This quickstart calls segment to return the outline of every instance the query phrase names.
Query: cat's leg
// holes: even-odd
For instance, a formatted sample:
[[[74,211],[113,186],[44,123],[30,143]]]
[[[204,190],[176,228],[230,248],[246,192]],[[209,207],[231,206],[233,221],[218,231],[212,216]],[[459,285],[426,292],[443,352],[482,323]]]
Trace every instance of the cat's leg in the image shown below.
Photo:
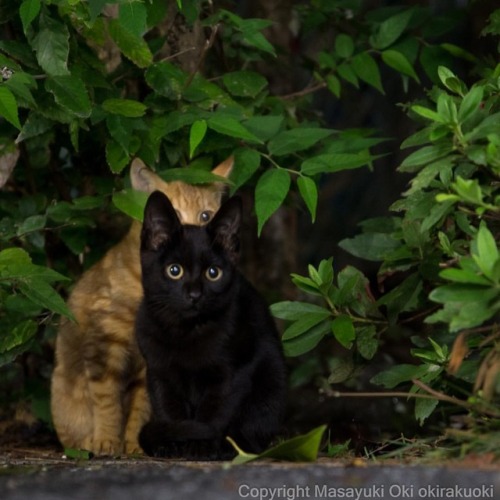
[[[76,377],[69,373],[65,369],[64,365],[57,365],[53,373],[51,387],[51,409],[53,424],[59,439],[64,448],[92,450],[93,422],[92,404],[87,381],[82,374]]]
[[[106,328],[108,335],[104,335],[104,330],[100,331],[99,336],[100,342],[94,341],[85,346],[84,354],[86,375],[89,381],[89,390],[93,405],[94,426],[92,440],[92,451],[98,455],[120,455],[123,451],[123,435],[125,420],[124,403],[130,359],[130,346],[128,341],[109,334],[110,328]],[[120,324],[115,320],[113,324],[116,328]],[[107,326],[105,322],[101,321],[103,328]]]
[[[88,380],[85,373],[83,360],[81,354],[81,345],[79,341],[81,332],[77,323],[72,322],[67,319],[63,319],[57,336],[55,354],[55,365],[51,380],[51,411],[53,423],[59,439],[64,448],[85,449],[92,451],[93,424],[93,405],[89,390]]]
[[[232,421],[228,429],[228,434],[238,445],[242,450],[254,453],[261,453],[268,447],[272,440],[279,433],[285,410],[286,392],[286,378],[284,366],[279,355],[261,362],[254,375],[252,389],[243,400],[239,410]]]
[[[91,451],[98,455],[109,455],[114,456],[122,453],[122,438],[123,418],[122,397],[123,387],[121,381],[115,374],[108,373],[104,376],[97,378],[91,377],[89,381],[89,387],[93,403],[94,415],[94,425]]]
[[[125,424],[125,441],[124,445],[126,454],[133,454],[142,452],[138,439],[140,431],[145,424],[149,421],[151,414],[151,409],[149,399],[146,388],[146,370],[145,367],[139,373],[137,378],[128,390],[130,400],[128,404],[129,410],[126,426]]]

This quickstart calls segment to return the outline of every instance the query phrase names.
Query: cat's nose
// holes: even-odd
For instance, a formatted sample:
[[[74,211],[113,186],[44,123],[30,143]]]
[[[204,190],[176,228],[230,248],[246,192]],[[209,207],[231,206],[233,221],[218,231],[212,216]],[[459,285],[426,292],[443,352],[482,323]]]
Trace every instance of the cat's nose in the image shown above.
[[[188,291],[188,295],[192,302],[196,302],[200,299],[201,295],[201,290],[198,288],[192,288],[192,289]]]

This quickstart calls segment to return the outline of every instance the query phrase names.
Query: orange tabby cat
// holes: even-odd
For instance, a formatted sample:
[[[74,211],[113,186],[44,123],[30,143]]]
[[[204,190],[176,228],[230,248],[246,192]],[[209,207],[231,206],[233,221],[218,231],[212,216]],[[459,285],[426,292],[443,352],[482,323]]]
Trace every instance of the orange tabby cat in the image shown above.
[[[68,301],[77,323],[62,319],[56,343],[55,356],[55,367],[52,378],[51,408],[54,425],[59,438],[64,447],[88,450],[100,455],[112,455],[139,452],[138,435],[142,426],[149,418],[150,410],[145,384],[145,366],[135,343],[134,326],[136,311],[142,295],[141,275],[139,254],[141,223],[134,221],[126,237],[107,252],[105,256],[85,273],[76,285]],[[130,173],[133,189],[145,192],[162,191],[170,198],[183,224],[203,225],[219,208],[224,187],[221,182],[199,187],[177,181],[166,183],[144,165],[141,160],[137,159],[132,162]],[[229,158],[213,170],[214,174],[227,177],[232,169],[233,159]]]

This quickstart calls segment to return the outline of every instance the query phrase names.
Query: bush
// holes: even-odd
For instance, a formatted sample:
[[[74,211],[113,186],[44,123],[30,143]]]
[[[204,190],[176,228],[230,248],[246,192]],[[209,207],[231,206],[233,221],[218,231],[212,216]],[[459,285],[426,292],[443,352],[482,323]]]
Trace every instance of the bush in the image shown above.
[[[290,322],[283,337],[286,352],[293,357],[308,352],[324,339],[334,337],[340,345],[357,353],[365,362],[371,360],[391,331],[411,328],[414,364],[398,364],[374,376],[372,382],[387,389],[407,387],[409,397],[415,397],[415,417],[422,424],[436,409],[440,401],[454,405],[450,413],[463,413],[464,407],[473,417],[499,417],[500,371],[497,318],[500,308],[499,199],[498,175],[500,163],[500,65],[483,69],[483,77],[469,87],[445,66],[438,67],[440,86],[431,89],[426,100],[408,107],[409,116],[425,126],[402,142],[402,149],[415,148],[400,165],[399,171],[411,174],[409,189],[391,206],[394,216],[365,220],[360,235],[341,241],[340,246],[355,256],[381,263],[377,277],[379,289],[374,292],[368,279],[354,267],[348,266],[335,276],[331,259],[322,261],[317,269],[310,265],[308,276],[292,275],[292,281],[304,294],[320,297],[319,302],[280,302],[271,307],[274,315]],[[329,376],[330,385],[346,381],[357,373],[352,358],[342,357],[338,362],[346,365],[344,370],[336,369],[341,377]]]
[[[376,300],[364,275],[351,265],[334,275],[331,259],[309,269],[309,277],[295,275],[292,280],[303,292],[321,297],[321,303],[289,302],[273,305],[274,315],[292,321],[284,335],[284,346],[289,356],[303,355],[331,333],[345,349],[355,349],[366,362],[373,358],[389,327],[423,321],[433,341],[419,338],[414,354],[423,365],[399,368],[377,378],[388,387],[415,377],[436,390],[447,392],[450,355],[456,370],[453,376],[466,384],[477,381],[473,409],[491,410],[496,372],[484,367],[496,364],[492,321],[496,310],[497,261],[495,220],[498,159],[498,70],[481,64],[472,54],[439,38],[455,26],[453,15],[437,16],[425,7],[368,9],[359,1],[315,1],[294,7],[304,38],[334,33],[331,45],[320,46],[312,59],[303,55],[294,65],[302,64],[310,81],[305,88],[277,96],[265,75],[283,72],[276,49],[262,33],[272,24],[267,20],[240,17],[218,3],[199,0],[111,2],[72,0],[25,0],[20,4],[8,1],[2,8],[3,38],[0,42],[0,251],[0,332],[0,365],[10,364],[21,353],[36,350],[55,334],[58,314],[70,315],[62,299],[75,279],[120,237],[121,212],[137,217],[141,206],[130,190],[125,169],[136,155],[167,180],[178,179],[193,183],[211,182],[210,167],[233,153],[237,161],[230,192],[254,190],[258,234],[281,204],[297,197],[314,222],[322,178],[344,170],[370,167],[379,156],[372,149],[384,141],[367,128],[333,131],[313,104],[313,93],[325,88],[340,102],[349,88],[373,89],[384,95],[386,80],[398,78],[403,89],[419,90],[423,81],[442,82],[428,94],[428,101],[410,106],[410,117],[426,121],[428,126],[404,142],[404,147],[418,147],[399,168],[414,175],[410,189],[394,207],[398,216],[363,222],[363,233],[340,244],[355,255],[382,262],[378,281],[385,284],[390,276],[402,275],[400,282]],[[482,67],[483,78],[470,88],[447,68],[457,59]],[[418,399],[417,416],[423,422],[438,401]],[[460,364],[466,344],[474,352]],[[494,18],[488,30],[496,34]],[[468,300],[479,291],[482,299]],[[414,392],[427,391],[421,384]]]

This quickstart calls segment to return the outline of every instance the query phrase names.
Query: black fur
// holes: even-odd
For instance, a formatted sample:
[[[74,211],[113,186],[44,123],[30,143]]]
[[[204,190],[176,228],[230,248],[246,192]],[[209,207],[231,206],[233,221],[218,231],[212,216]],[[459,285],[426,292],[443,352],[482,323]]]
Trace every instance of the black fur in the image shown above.
[[[285,367],[279,336],[265,301],[253,287],[236,269],[239,250],[238,234],[241,215],[241,202],[236,197],[225,203],[207,226],[203,227],[181,225],[171,204],[164,194],[155,191],[150,197],[146,206],[141,242],[141,258],[144,298],[139,309],[136,328],[139,347],[146,361],[148,390],[152,406],[152,419],[142,429],[138,441],[148,455],[204,460],[229,458],[236,454],[225,438],[229,435],[244,450],[257,453],[265,449],[279,430],[284,411],[286,383]],[[168,278],[167,271],[173,263],[183,267],[183,276],[179,279]],[[211,281],[206,276],[207,269],[214,265],[223,272],[219,280]]]

